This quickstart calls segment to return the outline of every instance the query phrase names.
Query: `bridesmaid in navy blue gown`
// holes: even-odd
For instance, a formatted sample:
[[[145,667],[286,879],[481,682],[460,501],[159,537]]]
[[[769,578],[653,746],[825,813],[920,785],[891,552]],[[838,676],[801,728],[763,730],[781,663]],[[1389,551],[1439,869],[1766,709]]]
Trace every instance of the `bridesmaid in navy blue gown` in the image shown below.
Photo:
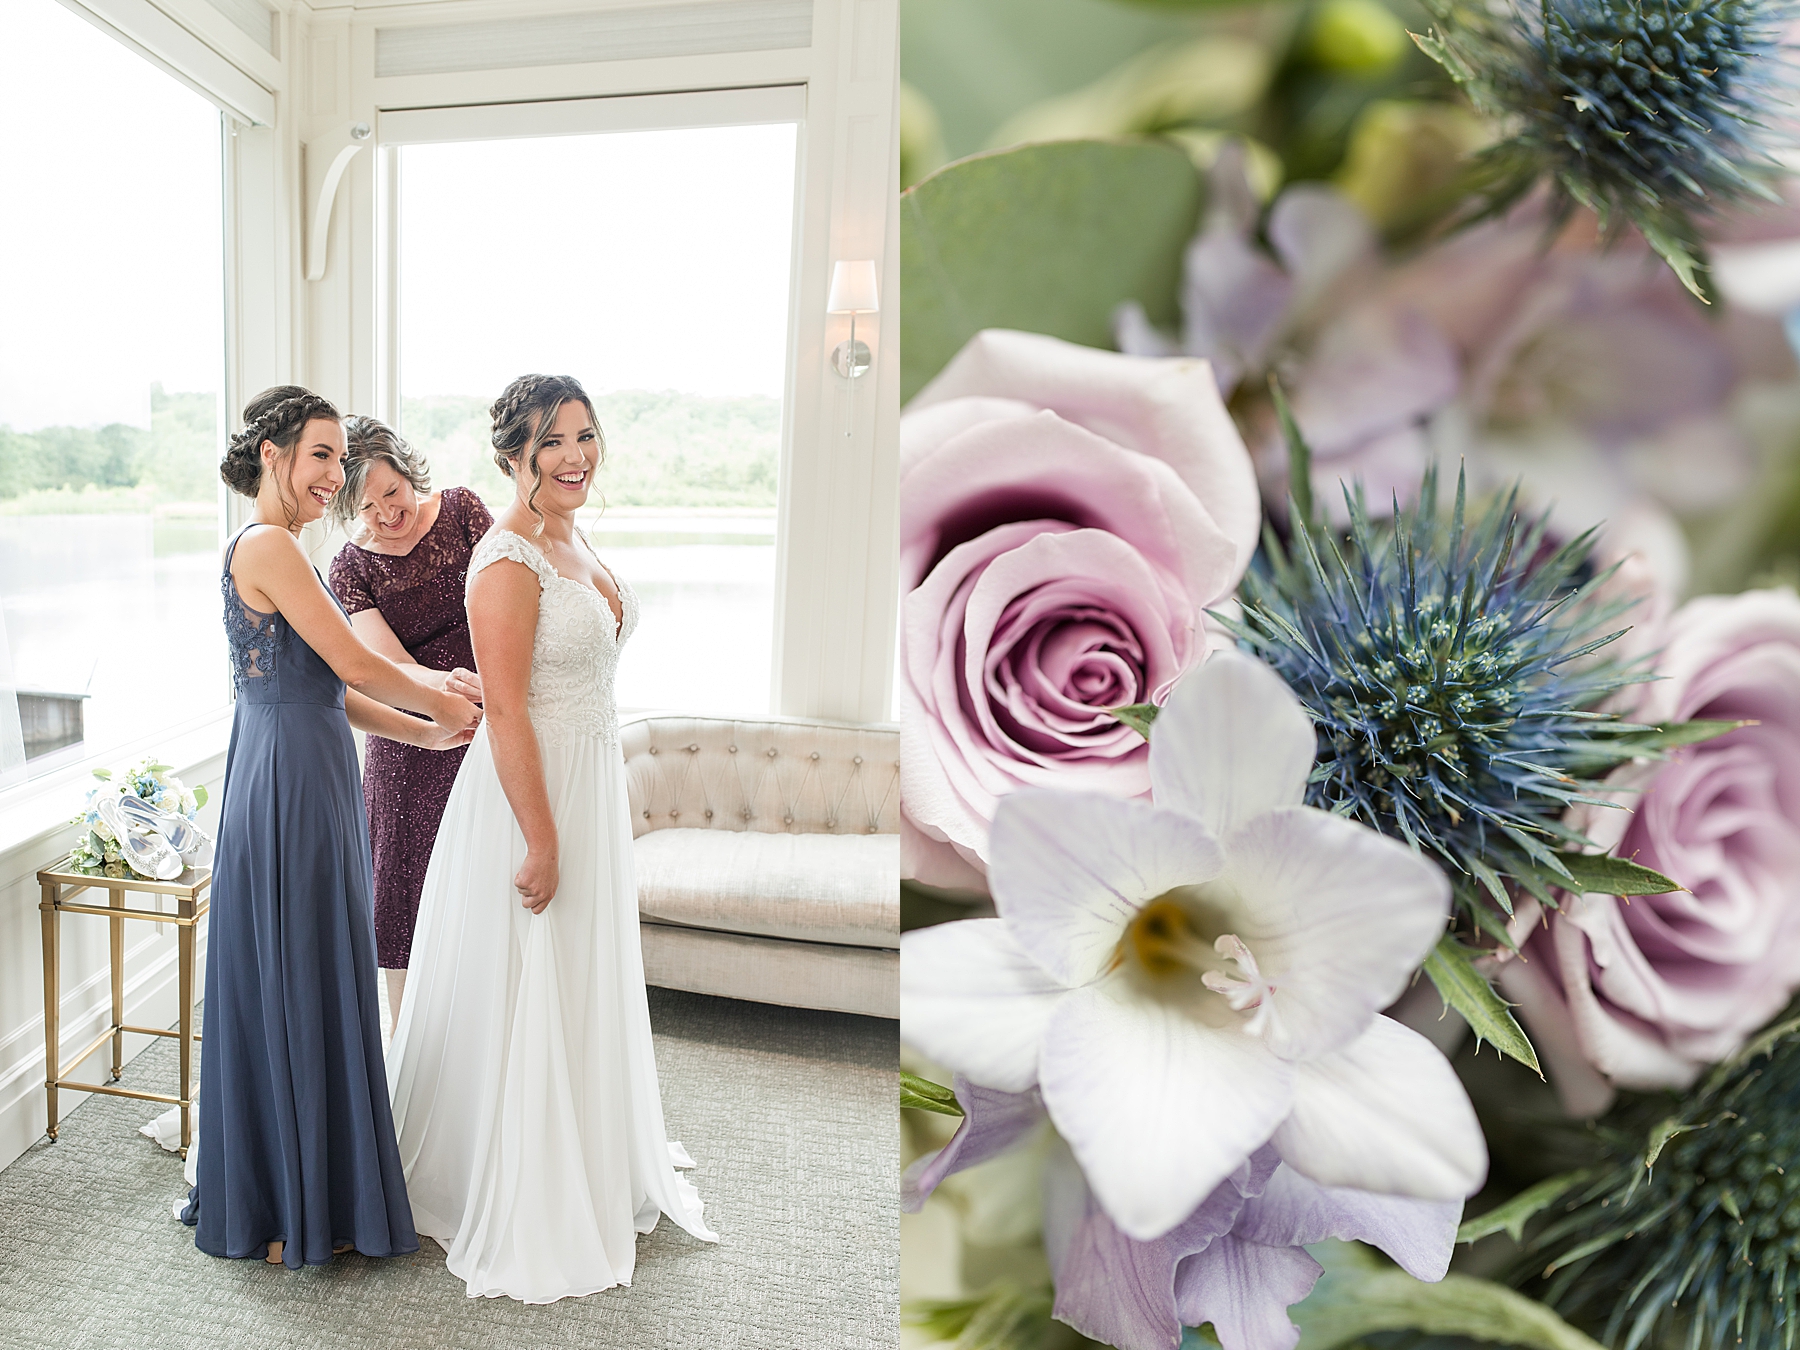
[[[352,726],[407,743],[442,749],[468,742],[480,714],[462,697],[424,687],[361,643],[299,544],[299,530],[321,516],[343,478],[344,436],[338,412],[329,402],[301,388],[281,385],[253,399],[220,469],[226,483],[256,501],[251,521],[227,549],[222,585],[237,697],[215,856],[208,951],[197,1181],[182,1219],[196,1226],[196,1246],[215,1257],[261,1257],[296,1269],[353,1248],[372,1257],[418,1250],[392,1123],[379,1027],[370,851]]]

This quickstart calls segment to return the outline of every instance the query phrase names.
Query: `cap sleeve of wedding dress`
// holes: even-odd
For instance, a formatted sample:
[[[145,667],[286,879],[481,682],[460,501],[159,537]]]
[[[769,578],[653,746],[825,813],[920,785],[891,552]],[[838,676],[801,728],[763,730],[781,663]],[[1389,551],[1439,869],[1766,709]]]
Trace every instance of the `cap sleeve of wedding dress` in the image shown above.
[[[696,1188],[675,1169],[693,1163],[665,1131],[645,992],[626,779],[618,742],[612,683],[622,646],[637,621],[637,598],[618,575],[621,616],[592,584],[560,576],[534,543],[496,528],[475,547],[469,576],[501,557],[531,566],[541,582],[528,705],[557,834],[559,885],[540,915],[525,909],[512,882],[527,853],[497,773],[489,723],[476,733],[448,801],[424,882],[406,990],[387,1061],[394,1116],[416,1227],[444,1245],[448,1269],[475,1295],[503,1295],[534,1303],[586,1294],[632,1280],[636,1238],[665,1214],[697,1239],[712,1241]]]
[[[523,563],[537,573],[541,588],[558,575],[544,552],[525,538],[509,530],[496,528],[489,531],[476,545],[470,559],[467,575],[471,583],[479,572],[496,561],[507,560]]]

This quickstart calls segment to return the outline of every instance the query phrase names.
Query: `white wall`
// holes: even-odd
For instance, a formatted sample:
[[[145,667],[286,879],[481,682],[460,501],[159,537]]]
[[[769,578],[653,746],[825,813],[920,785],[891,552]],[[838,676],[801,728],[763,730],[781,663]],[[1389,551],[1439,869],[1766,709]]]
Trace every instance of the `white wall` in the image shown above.
[[[738,24],[752,47],[763,22],[788,33],[810,12],[810,39],[774,50],[652,54],[623,59],[402,75],[378,73],[378,53],[423,36],[455,50],[458,25],[602,15],[620,32],[678,32],[695,0],[267,0],[275,18],[265,45],[207,0],[62,0],[232,112],[227,142],[227,401],[235,410],[254,392],[280,381],[306,384],[346,406],[391,414],[375,149],[353,159],[330,217],[328,263],[320,281],[305,281],[307,175],[358,121],[375,125],[381,110],[799,83],[806,87],[807,117],[802,131],[787,437],[783,449],[774,712],[875,721],[888,717],[896,608],[898,359],[897,0],[715,0],[703,7]],[[44,1122],[42,968],[36,870],[66,852],[75,833],[66,823],[92,782],[81,768],[0,795],[0,1167],[41,1138]],[[76,915],[62,920],[63,1054],[79,1048],[105,1025],[110,999],[107,923]],[[847,317],[823,314],[833,261],[874,257],[882,278],[882,314],[858,319],[858,335],[875,350],[875,367],[853,390],[827,368],[828,351],[847,335]],[[127,1022],[168,1026],[175,1018],[174,928],[127,925]],[[121,761],[153,750],[219,799],[228,721],[216,719],[120,752]],[[104,1052],[83,1068],[97,1082]],[[65,1112],[86,1094],[62,1093]]]

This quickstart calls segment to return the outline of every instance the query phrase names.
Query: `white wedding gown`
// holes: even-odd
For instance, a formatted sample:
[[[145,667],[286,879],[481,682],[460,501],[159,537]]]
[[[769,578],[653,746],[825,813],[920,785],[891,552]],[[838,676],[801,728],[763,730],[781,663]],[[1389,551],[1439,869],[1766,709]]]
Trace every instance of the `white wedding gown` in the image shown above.
[[[454,781],[424,882],[402,1006],[387,1058],[395,1125],[417,1231],[438,1239],[469,1293],[545,1303],[631,1282],[637,1233],[652,1231],[661,1212],[699,1239],[712,1241],[695,1188],[675,1168],[694,1164],[665,1134],[645,993],[626,785],[612,690],[619,651],[637,623],[637,598],[619,582],[623,618],[616,630],[611,606],[592,586],[558,575],[540,550],[517,534],[495,529],[473,551],[468,577],[501,558],[525,563],[537,573],[541,591],[528,704],[539,745],[559,842],[560,881],[556,895],[539,916],[524,908],[512,881],[525,857],[524,839],[500,785],[485,725],[477,733]]]

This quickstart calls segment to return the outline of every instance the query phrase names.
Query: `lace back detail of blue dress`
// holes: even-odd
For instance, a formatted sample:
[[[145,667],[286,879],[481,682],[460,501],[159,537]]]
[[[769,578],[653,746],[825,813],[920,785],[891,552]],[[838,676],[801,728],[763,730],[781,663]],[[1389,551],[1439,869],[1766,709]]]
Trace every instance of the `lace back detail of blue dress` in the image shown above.
[[[232,559],[238,542],[244,536],[241,531],[231,542],[226,552],[221,584],[224,607],[224,621],[231,656],[233,684],[238,697],[254,702],[280,702],[280,669],[279,652],[285,637],[280,615],[256,611],[242,599],[232,574]]]

